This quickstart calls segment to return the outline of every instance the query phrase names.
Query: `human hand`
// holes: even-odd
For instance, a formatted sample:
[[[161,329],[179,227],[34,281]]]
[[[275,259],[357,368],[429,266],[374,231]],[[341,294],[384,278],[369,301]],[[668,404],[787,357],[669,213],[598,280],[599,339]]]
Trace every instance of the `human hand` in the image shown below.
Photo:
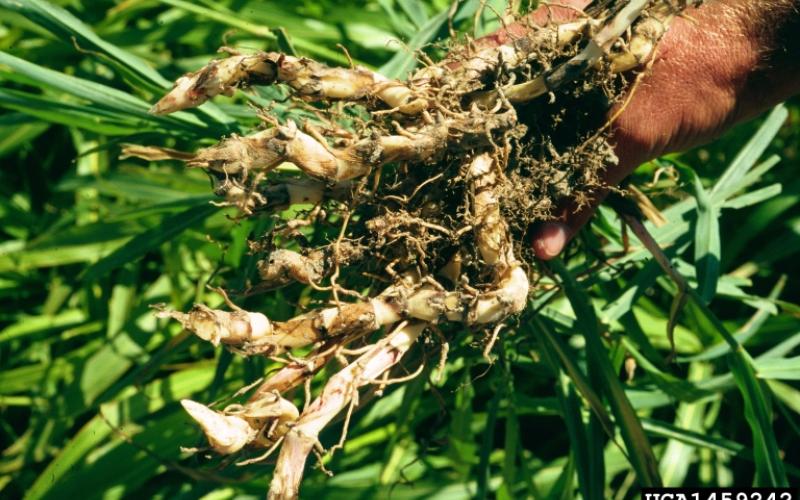
[[[605,181],[608,186],[616,185],[642,163],[666,153],[685,150],[712,141],[736,123],[751,118],[800,91],[800,42],[790,32],[800,26],[797,0],[775,0],[756,2],[745,0],[707,0],[700,8],[687,10],[686,16],[676,19],[658,47],[654,58],[642,79],[613,124],[611,140],[620,163],[606,172]],[[544,223],[536,229],[532,243],[537,257],[547,260],[557,256],[573,236],[590,218],[609,189],[594,192],[592,204],[577,211],[574,206],[560,207],[555,221]],[[530,14],[540,25],[548,21],[561,22],[574,18],[591,1],[583,0],[560,0]],[[487,38],[491,43],[502,43],[517,31],[525,29],[521,23]],[[612,116],[619,110],[611,109]]]

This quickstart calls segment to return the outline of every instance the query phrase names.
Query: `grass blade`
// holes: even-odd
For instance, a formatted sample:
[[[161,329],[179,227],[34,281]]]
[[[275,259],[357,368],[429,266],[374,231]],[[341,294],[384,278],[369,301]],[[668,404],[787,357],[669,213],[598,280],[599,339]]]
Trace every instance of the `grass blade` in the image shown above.
[[[640,421],[629,401],[610,362],[607,351],[600,339],[600,333],[597,327],[598,323],[594,309],[585,294],[579,287],[565,266],[557,259],[551,262],[552,268],[560,278],[565,292],[573,308],[586,341],[587,355],[593,358],[598,364],[604,390],[619,427],[628,452],[628,459],[634,470],[641,486],[659,486],[661,482],[657,463],[648,439],[645,434]]]
[[[436,36],[446,24],[449,12],[445,10],[427,21],[423,27],[409,40],[405,47],[400,51],[389,61],[379,69],[380,73],[390,78],[405,78],[409,72],[417,66],[416,52],[435,39]]]
[[[62,478],[79,465],[82,459],[88,454],[99,449],[104,441],[113,434],[115,428],[125,423],[143,418],[163,408],[169,404],[176,404],[179,400],[203,389],[213,378],[213,366],[207,365],[184,369],[168,377],[156,380],[140,390],[131,385],[116,401],[102,405],[98,414],[86,423],[48,465],[26,493],[26,500],[35,500],[48,497],[57,498]]]
[[[171,239],[186,229],[200,223],[217,211],[218,207],[208,204],[203,204],[165,218],[159,226],[139,234],[113,252],[92,265],[85,270],[81,278],[87,281],[93,281],[106,274],[116,268],[139,258],[152,249]]]
[[[740,352],[735,352],[729,355],[729,363],[737,385],[743,397],[746,419],[752,431],[753,444],[756,473],[755,483],[759,486],[788,486],[788,482],[780,453],[772,426],[772,416],[771,405],[768,401],[767,396],[768,389],[758,380],[752,366]]]
[[[695,455],[695,447],[677,440],[670,439],[667,444],[660,461],[660,472],[665,485],[675,487],[685,484],[688,471]],[[687,403],[680,404],[676,412],[675,426],[679,428],[700,433],[704,430],[704,420],[706,412],[706,403],[699,402]],[[712,372],[710,365],[695,363],[690,369],[689,379],[694,380],[701,380],[710,376]]]
[[[494,439],[496,423],[500,404],[505,392],[502,388],[495,386],[494,395],[490,400],[487,410],[487,416],[479,452],[479,460],[477,468],[477,490],[475,498],[479,500],[483,500],[487,498],[491,473],[489,457],[494,447]],[[501,376],[495,376],[495,382],[497,386]]]
[[[167,130],[176,129],[196,133],[209,129],[210,125],[187,113],[176,113],[165,117],[148,114],[150,104],[126,92],[91,81],[69,75],[29,62],[0,50],[0,76],[7,79],[35,85],[43,88],[57,90],[91,102],[108,110],[119,114],[121,119],[135,118],[144,123],[148,123]],[[219,129],[220,134],[225,130]]]
[[[710,194],[715,203],[727,199],[742,188],[741,182],[755,163],[762,155],[788,117],[788,111],[784,105],[780,105],[773,109],[762,126],[739,153],[728,168],[716,183]]]
[[[697,219],[695,228],[694,249],[694,260],[698,285],[697,292],[706,303],[710,302],[716,293],[720,270],[721,243],[719,229],[719,209],[712,203],[710,195],[705,189],[696,173],[692,170],[694,192],[697,203]]]
[[[723,204],[723,208],[740,209],[760,203],[781,194],[783,185],[776,183],[736,197],[729,200]]]
[[[0,6],[22,14],[31,21],[43,27],[67,43],[71,41],[83,50],[87,50],[104,55],[127,74],[135,77],[137,81],[147,86],[148,90],[157,91],[170,87],[171,83],[164,78],[143,59],[116,46],[102,39],[89,27],[67,10],[44,0],[26,0],[22,2],[15,0],[0,0]]]
[[[757,311],[740,329],[734,336],[735,340],[740,344],[744,344],[758,332],[770,315],[769,310],[765,307],[761,307]],[[678,362],[709,361],[723,356],[731,351],[731,346],[722,340],[721,342],[710,347],[701,353],[690,357],[679,357]],[[782,276],[773,288],[768,297],[769,300],[775,300],[779,297],[785,286],[786,282],[786,276]]]
[[[600,397],[595,391],[586,376],[573,361],[571,357],[566,353],[562,345],[558,340],[543,323],[540,319],[534,317],[533,322],[542,338],[542,346],[557,365],[563,368],[579,392],[587,402],[594,413],[597,417],[608,436],[613,437],[614,433],[613,428],[613,423]]]

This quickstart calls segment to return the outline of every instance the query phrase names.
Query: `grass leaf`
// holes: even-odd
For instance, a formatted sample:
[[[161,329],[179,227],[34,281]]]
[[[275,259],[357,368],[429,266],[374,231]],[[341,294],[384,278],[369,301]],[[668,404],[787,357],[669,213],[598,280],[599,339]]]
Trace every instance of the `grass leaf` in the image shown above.
[[[574,309],[587,346],[587,354],[598,363],[603,387],[627,448],[628,458],[636,473],[639,483],[643,486],[657,486],[661,484],[657,463],[650,444],[645,434],[640,421],[629,401],[609,360],[608,352],[601,342],[596,314],[585,293],[581,291],[571,274],[560,261],[554,259],[551,263],[552,268],[561,279],[563,288]]]
[[[31,21],[43,27],[67,43],[73,43],[82,50],[92,51],[103,55],[128,74],[136,77],[137,81],[147,86],[148,90],[162,91],[171,87],[171,83],[164,78],[143,59],[112,44],[102,39],[80,20],[64,8],[44,0],[0,0],[0,6],[22,14]]]
[[[694,258],[697,280],[697,292],[707,304],[716,294],[720,271],[721,245],[719,222],[719,209],[712,204],[711,197],[705,189],[696,173],[692,171],[694,193],[697,204],[697,219],[695,227],[694,250]]]
[[[779,105],[769,114],[764,123],[748,142],[716,183],[710,194],[714,200],[726,200],[743,187],[742,182],[748,172],[762,155],[788,117],[788,112],[785,106]]]
[[[441,29],[445,26],[448,16],[448,10],[444,10],[437,15],[429,19],[393,58],[385,64],[379,70],[380,73],[390,78],[398,78],[402,79],[406,77],[408,73],[416,67],[417,61],[416,51],[420,50],[434,39]]]
[[[87,281],[93,281],[114,269],[141,257],[147,252],[171,239],[186,229],[200,223],[217,211],[218,207],[208,204],[203,204],[165,218],[159,226],[139,234],[107,256],[96,262],[85,270],[81,278]]]
[[[745,410],[745,416],[752,431],[753,445],[756,470],[756,478],[755,483],[760,486],[789,486],[783,463],[772,426],[772,415],[771,406],[767,397],[768,389],[757,379],[755,371],[745,358],[738,353],[731,353],[728,358],[736,383],[739,388],[743,398]]]

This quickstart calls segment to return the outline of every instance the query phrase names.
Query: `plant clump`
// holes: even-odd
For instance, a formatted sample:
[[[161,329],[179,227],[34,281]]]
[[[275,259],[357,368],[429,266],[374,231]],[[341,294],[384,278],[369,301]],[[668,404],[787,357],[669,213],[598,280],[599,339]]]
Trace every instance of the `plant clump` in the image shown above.
[[[529,225],[552,218],[555,207],[569,201],[581,205],[602,182],[603,170],[616,161],[607,133],[606,112],[627,90],[624,73],[646,64],[673,18],[698,1],[686,0],[600,1],[568,23],[537,25],[523,18],[524,33],[498,45],[485,40],[466,41],[439,62],[428,61],[405,81],[391,80],[362,67],[333,68],[305,58],[275,52],[231,53],[178,80],[172,90],[150,110],[162,115],[197,106],[217,96],[253,86],[283,85],[292,99],[313,110],[314,121],[279,120],[262,109],[263,128],[245,136],[231,135],[215,145],[188,154],[163,148],[129,147],[125,153],[152,159],[175,158],[207,171],[223,204],[235,207],[246,217],[259,217],[293,207],[295,217],[281,222],[251,246],[262,258],[257,265],[259,278],[248,294],[301,282],[330,295],[330,303],[283,322],[241,309],[225,296],[230,310],[215,310],[199,304],[188,312],[160,311],[203,339],[247,355],[284,356],[285,366],[268,376],[246,401],[218,411],[187,399],[183,404],[219,454],[234,454],[245,448],[265,450],[262,459],[279,449],[269,498],[297,498],[306,459],[313,452],[321,453],[320,431],[345,409],[345,428],[363,386],[377,391],[414,375],[395,377],[392,370],[421,337],[428,335],[446,351],[446,324],[464,325],[487,331],[487,353],[507,319],[523,311],[536,280],[536,266],[524,248]],[[293,405],[293,394],[332,361],[344,365],[302,410]],[[325,225],[332,236],[320,246],[309,245],[300,229],[312,225]],[[277,166],[294,164],[297,175],[278,174]],[[292,355],[303,347],[304,357]]]

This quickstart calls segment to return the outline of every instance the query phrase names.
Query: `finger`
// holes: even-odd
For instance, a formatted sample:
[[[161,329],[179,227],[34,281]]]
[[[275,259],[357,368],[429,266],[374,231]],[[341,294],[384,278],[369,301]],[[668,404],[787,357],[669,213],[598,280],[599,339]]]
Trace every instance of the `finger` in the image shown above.
[[[579,17],[584,8],[589,4],[592,0],[557,0],[547,5],[538,8],[525,19],[511,24],[476,41],[479,47],[503,45],[517,38],[523,37],[530,32],[530,24],[532,21],[535,25],[544,26],[553,23],[559,24],[571,21]]]
[[[571,228],[560,222],[548,222],[541,225],[537,230],[533,240],[533,246],[536,256],[543,260],[549,260],[557,256],[561,253],[571,237]]]
[[[560,210],[560,214],[555,221],[545,222],[535,229],[533,233],[532,244],[536,256],[543,260],[549,260],[559,255],[569,242],[586,223],[591,219],[599,205],[608,193],[608,189],[601,189],[590,194],[590,202],[579,207],[570,202]]]

